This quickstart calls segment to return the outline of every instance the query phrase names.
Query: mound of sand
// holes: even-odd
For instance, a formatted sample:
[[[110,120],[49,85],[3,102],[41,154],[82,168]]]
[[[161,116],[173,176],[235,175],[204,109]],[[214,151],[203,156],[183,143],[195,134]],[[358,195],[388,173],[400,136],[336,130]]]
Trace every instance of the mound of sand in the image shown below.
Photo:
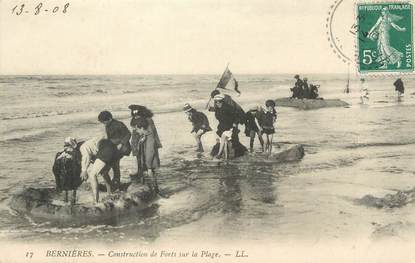
[[[415,197],[415,187],[414,189],[407,191],[398,191],[397,193],[393,194],[388,194],[381,198],[375,197],[371,195],[365,195],[365,196],[361,198],[356,200],[357,204],[364,205],[369,207],[384,208],[397,208],[402,207],[409,203],[413,202]]]

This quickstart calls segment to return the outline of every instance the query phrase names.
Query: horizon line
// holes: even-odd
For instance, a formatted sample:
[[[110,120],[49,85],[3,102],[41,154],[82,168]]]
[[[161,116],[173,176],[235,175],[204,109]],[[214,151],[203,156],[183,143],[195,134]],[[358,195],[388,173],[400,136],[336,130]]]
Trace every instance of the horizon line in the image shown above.
[[[149,76],[154,75],[174,75],[178,76],[183,75],[220,75],[223,73],[138,73],[140,74],[132,73],[87,73],[89,74],[81,73],[30,73],[26,74],[22,73],[14,74],[6,74],[0,73],[0,76],[136,76],[145,75]],[[304,75],[325,74],[329,75],[340,74],[347,74],[347,72],[342,73],[338,72],[320,73],[315,72],[311,73],[311,72],[304,73],[298,72],[294,73],[290,72],[286,73],[236,73],[232,72],[234,76],[243,75],[294,75],[298,74],[299,75]]]

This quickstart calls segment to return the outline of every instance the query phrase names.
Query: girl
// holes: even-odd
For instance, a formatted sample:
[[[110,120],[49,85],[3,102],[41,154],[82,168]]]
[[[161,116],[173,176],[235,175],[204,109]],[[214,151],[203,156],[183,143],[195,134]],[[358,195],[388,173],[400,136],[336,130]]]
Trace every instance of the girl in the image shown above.
[[[275,102],[272,100],[267,100],[265,103],[266,109],[267,110],[263,113],[261,125],[262,125],[262,131],[266,136],[265,148],[265,152],[271,153],[272,149],[272,145],[273,135],[275,132],[274,124],[276,120],[277,116],[277,114],[275,108]]]
[[[149,122],[146,118],[133,118],[131,121],[131,126],[134,132],[135,132],[140,136],[140,140],[138,142],[140,151],[136,158],[140,161],[142,172],[147,171],[149,179],[151,180],[149,184],[150,189],[155,191],[155,193],[159,193],[156,171],[160,166],[160,162],[158,150],[158,146],[156,138],[156,134],[151,129]],[[144,183],[144,180],[141,181]]]
[[[152,118],[154,113],[150,110],[144,106],[138,105],[130,105],[129,108],[131,110],[131,114],[132,120],[135,119],[142,118],[146,119],[149,125],[149,128],[155,137],[155,143],[157,148],[162,148],[162,143],[161,145],[160,139],[158,135],[157,129]],[[133,156],[136,156],[137,166],[137,171],[129,176],[134,180],[139,179],[137,178],[143,177],[143,170],[141,162],[140,151],[141,153],[140,145],[139,140],[140,142],[141,137],[138,133],[133,131],[131,138],[131,142],[132,152]]]

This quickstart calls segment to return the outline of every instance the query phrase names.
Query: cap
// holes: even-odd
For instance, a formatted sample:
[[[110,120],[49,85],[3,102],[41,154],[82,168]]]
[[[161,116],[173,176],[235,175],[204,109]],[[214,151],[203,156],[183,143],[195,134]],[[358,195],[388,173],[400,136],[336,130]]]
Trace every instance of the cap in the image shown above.
[[[226,97],[222,94],[217,94],[219,95],[215,95],[213,99],[215,100],[213,101],[221,101]]]
[[[185,112],[188,112],[193,109],[190,104],[186,103],[183,108],[184,113]]]
[[[293,77],[295,78],[299,78],[299,75],[298,74]]]
[[[71,146],[69,147],[76,148],[77,146],[77,142],[75,138],[71,137],[67,137],[66,139],[65,137],[64,143],[64,147],[67,146]]]

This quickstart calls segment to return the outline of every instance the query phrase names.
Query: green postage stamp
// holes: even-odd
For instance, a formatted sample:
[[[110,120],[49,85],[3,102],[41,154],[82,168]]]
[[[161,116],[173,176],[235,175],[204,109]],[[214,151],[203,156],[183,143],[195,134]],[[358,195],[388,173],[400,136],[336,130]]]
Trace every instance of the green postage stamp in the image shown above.
[[[357,15],[356,15],[358,31],[357,37],[358,55],[358,65],[360,73],[387,72],[414,72],[413,32],[413,7],[412,3],[406,2],[388,2],[378,3],[357,3]]]

